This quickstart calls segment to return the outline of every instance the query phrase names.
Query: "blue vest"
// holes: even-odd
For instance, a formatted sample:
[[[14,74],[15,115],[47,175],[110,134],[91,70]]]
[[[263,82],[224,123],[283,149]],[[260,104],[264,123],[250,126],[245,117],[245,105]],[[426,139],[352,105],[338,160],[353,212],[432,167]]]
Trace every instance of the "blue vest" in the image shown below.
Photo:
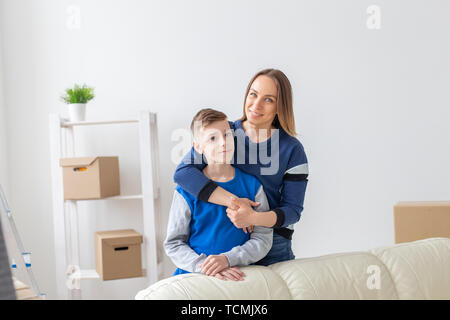
[[[226,207],[202,201],[186,191],[177,185],[176,190],[183,196],[190,208],[191,213],[190,232],[190,236],[188,244],[197,254],[216,255],[227,252],[236,246],[239,246],[248,241],[250,236],[241,229],[236,228],[229,219],[226,212]],[[216,182],[219,186],[241,198],[247,198],[254,201],[261,184],[258,179],[234,167],[235,171],[235,175],[233,179],[227,182]],[[190,273],[179,268],[175,271],[174,275],[188,273]]]

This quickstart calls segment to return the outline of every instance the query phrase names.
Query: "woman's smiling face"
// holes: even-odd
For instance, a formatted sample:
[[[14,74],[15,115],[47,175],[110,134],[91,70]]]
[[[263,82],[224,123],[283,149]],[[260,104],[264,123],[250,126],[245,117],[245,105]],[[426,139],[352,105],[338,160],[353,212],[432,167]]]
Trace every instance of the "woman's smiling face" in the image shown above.
[[[245,110],[247,119],[252,125],[261,126],[270,126],[272,123],[277,113],[277,103],[278,91],[275,82],[269,77],[261,75],[254,80],[247,95],[245,105]]]

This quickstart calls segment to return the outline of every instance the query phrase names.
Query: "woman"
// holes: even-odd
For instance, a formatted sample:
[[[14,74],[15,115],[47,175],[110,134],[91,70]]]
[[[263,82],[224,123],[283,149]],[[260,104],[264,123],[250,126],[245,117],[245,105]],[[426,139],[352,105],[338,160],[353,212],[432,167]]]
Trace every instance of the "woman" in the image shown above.
[[[251,206],[259,205],[249,199],[236,199],[234,195],[220,187],[201,172],[205,165],[202,161],[201,156],[192,149],[178,166],[174,176],[174,181],[183,188],[201,200],[212,203],[227,206],[227,215],[236,227],[245,229],[252,226],[259,226],[270,227],[274,229],[272,247],[266,257],[255,264],[267,265],[295,258],[291,246],[293,226],[299,220],[301,215],[308,178],[308,167],[307,158],[301,143],[296,137],[291,85],[284,73],[275,69],[266,69],[257,73],[251,80],[247,88],[244,104],[243,116],[239,120],[230,123],[231,127],[235,132],[235,156],[233,165],[242,170],[257,177],[262,184],[267,196],[271,210],[266,212],[256,212]],[[211,260],[210,264],[204,268],[213,270],[215,261]]]

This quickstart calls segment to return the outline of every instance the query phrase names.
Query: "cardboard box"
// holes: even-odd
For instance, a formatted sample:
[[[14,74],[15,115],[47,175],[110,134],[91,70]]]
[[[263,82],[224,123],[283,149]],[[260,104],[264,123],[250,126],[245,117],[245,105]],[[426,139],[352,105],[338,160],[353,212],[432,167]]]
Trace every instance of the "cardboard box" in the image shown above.
[[[96,232],[95,234],[96,270],[97,272],[103,280],[108,280],[143,276],[142,275],[141,254],[141,244],[143,240],[142,235],[132,229],[128,229],[124,230],[120,230]]]
[[[101,198],[120,195],[120,188],[119,165],[118,157],[84,157],[82,158],[64,158],[60,159],[60,164],[63,168],[64,200],[70,200],[102,199]]]
[[[441,237],[450,238],[450,201],[445,202],[443,201],[438,202],[428,201],[426,202],[399,202],[394,207],[394,219],[395,243],[407,242],[435,237]]]

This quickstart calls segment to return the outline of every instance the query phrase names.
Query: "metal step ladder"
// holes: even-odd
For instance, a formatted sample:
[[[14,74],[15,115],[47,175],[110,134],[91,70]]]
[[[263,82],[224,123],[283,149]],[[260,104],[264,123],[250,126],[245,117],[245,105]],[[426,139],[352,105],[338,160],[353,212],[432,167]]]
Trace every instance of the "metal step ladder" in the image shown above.
[[[10,230],[11,230],[18,248],[20,256],[19,263],[16,263],[15,259],[10,257],[11,261],[10,263],[12,270],[13,275],[16,274],[18,269],[24,268],[27,272],[25,274],[33,292],[42,299],[46,299],[46,294],[41,292],[39,288],[36,280],[32,271],[31,260],[31,253],[25,251],[23,244],[15,224],[12,213],[10,209],[5,195],[2,187],[0,184],[0,197],[2,205],[1,207],[6,215]],[[0,210],[0,214],[3,214],[2,210]],[[18,268],[18,266],[22,267],[23,268]]]

